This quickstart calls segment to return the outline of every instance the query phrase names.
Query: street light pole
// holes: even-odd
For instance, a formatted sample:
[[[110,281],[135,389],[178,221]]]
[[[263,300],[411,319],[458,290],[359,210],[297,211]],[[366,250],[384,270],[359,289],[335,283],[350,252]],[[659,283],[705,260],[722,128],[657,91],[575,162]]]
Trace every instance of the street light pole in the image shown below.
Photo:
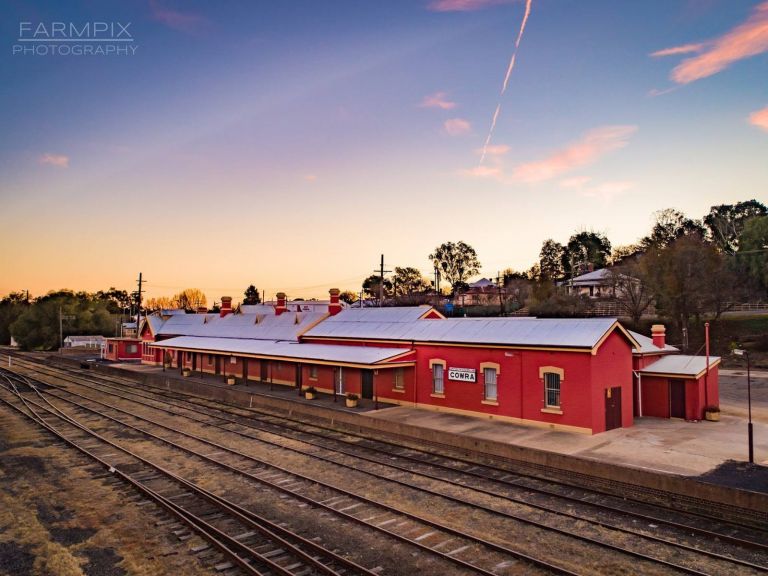
[[[751,368],[749,354],[747,350],[741,349],[734,349],[733,354],[740,356],[745,356],[747,360],[747,376],[748,408],[748,447],[749,463],[754,464],[753,429],[751,403]]]

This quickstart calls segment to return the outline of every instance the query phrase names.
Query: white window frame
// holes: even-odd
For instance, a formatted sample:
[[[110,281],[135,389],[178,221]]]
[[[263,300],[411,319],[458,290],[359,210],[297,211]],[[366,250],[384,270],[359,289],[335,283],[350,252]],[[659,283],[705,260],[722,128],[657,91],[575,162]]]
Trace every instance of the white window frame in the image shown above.
[[[393,371],[393,389],[400,390],[404,389],[404,368],[395,368]]]
[[[498,401],[498,371],[496,368],[486,367],[483,369],[484,389],[484,399],[487,401]]]
[[[344,383],[345,385],[343,367],[339,366],[336,373],[336,380],[334,383],[337,389],[337,394],[344,394]]]
[[[440,363],[434,363],[432,366],[432,388],[433,394],[438,394],[443,395],[445,392],[445,367]]]
[[[546,408],[555,409],[560,409],[562,401],[561,395],[562,391],[562,375],[556,372],[543,372],[544,386],[544,403]],[[553,400],[556,394],[556,402],[550,402],[551,398]]]

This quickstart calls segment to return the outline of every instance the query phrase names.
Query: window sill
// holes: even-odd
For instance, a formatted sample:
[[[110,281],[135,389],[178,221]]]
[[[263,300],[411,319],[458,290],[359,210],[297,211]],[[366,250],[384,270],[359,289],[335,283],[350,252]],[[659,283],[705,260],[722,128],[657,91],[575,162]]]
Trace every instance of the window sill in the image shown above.
[[[499,406],[499,405],[498,401],[492,400],[483,400],[482,399],[481,404],[495,406]]]
[[[445,394],[433,393],[429,395],[434,398],[445,398]]]
[[[542,408],[541,411],[543,413],[561,415],[564,413],[561,409],[553,408]]]
[[[404,394],[405,392],[405,390],[403,389],[394,388],[393,387],[392,392]]]

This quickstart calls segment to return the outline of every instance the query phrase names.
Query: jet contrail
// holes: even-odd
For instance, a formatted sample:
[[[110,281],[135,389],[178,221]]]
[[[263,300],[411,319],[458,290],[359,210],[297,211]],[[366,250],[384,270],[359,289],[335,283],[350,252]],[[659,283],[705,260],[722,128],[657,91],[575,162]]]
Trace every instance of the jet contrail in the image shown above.
[[[486,155],[487,148],[491,140],[501,108],[501,98],[505,94],[516,60],[516,56],[527,22],[531,9],[532,0],[526,0],[525,12],[521,24],[515,44],[515,46],[504,80],[500,95],[500,99],[494,114],[489,132],[484,145],[480,161],[481,166]]]

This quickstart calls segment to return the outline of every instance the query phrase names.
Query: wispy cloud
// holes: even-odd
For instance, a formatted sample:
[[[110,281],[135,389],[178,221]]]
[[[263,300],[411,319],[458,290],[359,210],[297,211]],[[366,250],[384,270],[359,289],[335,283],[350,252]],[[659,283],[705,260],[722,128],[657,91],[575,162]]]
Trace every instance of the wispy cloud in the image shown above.
[[[766,131],[768,131],[768,106],[760,110],[753,112],[749,117],[749,122],[753,125]]]
[[[491,125],[485,141],[479,163],[481,166],[486,156],[486,151],[490,143],[500,114],[502,99],[507,89],[510,78],[516,62],[516,57],[531,10],[532,0],[526,0],[524,13],[518,33],[513,51],[505,76],[500,94],[498,103],[493,115]]]
[[[456,103],[447,99],[447,92],[437,92],[431,95],[425,96],[420,105],[421,107],[430,108],[437,108],[445,110],[449,110],[454,108],[458,105]]]
[[[487,156],[494,156],[496,157],[505,155],[511,148],[507,145],[491,145],[484,149],[480,149],[476,151],[478,154],[482,154],[484,151]]]
[[[162,6],[158,0],[150,0],[149,4],[152,16],[152,18],[160,22],[173,29],[188,33],[192,33],[197,31],[208,22],[204,17],[190,12],[183,12]]]
[[[61,168],[68,168],[70,159],[69,157],[65,155],[45,153],[39,157],[38,161],[42,164],[46,164],[54,166]]]
[[[465,119],[457,118],[453,118],[445,121],[444,124],[444,128],[445,132],[452,136],[462,135],[468,133],[471,129],[471,123]]]
[[[304,181],[313,182],[317,181],[318,177],[316,174],[307,174],[303,176]]]
[[[626,146],[630,137],[636,132],[637,127],[628,125],[613,125],[600,127],[589,131],[579,140],[541,160],[533,162],[521,164],[514,168],[512,178],[517,181],[526,182],[538,182],[555,178],[576,168],[593,163],[606,154],[612,151]]]
[[[588,176],[578,176],[564,179],[559,182],[560,187],[568,189],[582,189],[586,184],[592,180],[592,178]]]
[[[581,190],[581,195],[590,198],[598,198],[608,203],[613,201],[615,197],[623,195],[628,191],[635,186],[635,183],[630,181],[608,181],[597,185],[588,187]]]
[[[670,76],[673,81],[679,84],[687,84],[713,75],[723,70],[732,64],[743,59],[768,51],[768,0],[757,5],[746,21],[714,40],[705,44],[699,50],[699,55],[686,59],[673,69]],[[670,53],[686,47],[678,47],[658,51],[652,55],[662,55],[666,52]]]
[[[513,0],[432,0],[428,6],[428,10],[439,12],[451,12],[460,11],[464,12],[480,10],[486,8],[497,5],[510,3]]]
[[[693,43],[660,50],[650,54],[651,57],[660,57],[683,54],[694,53],[701,52],[706,47],[706,43]]]

